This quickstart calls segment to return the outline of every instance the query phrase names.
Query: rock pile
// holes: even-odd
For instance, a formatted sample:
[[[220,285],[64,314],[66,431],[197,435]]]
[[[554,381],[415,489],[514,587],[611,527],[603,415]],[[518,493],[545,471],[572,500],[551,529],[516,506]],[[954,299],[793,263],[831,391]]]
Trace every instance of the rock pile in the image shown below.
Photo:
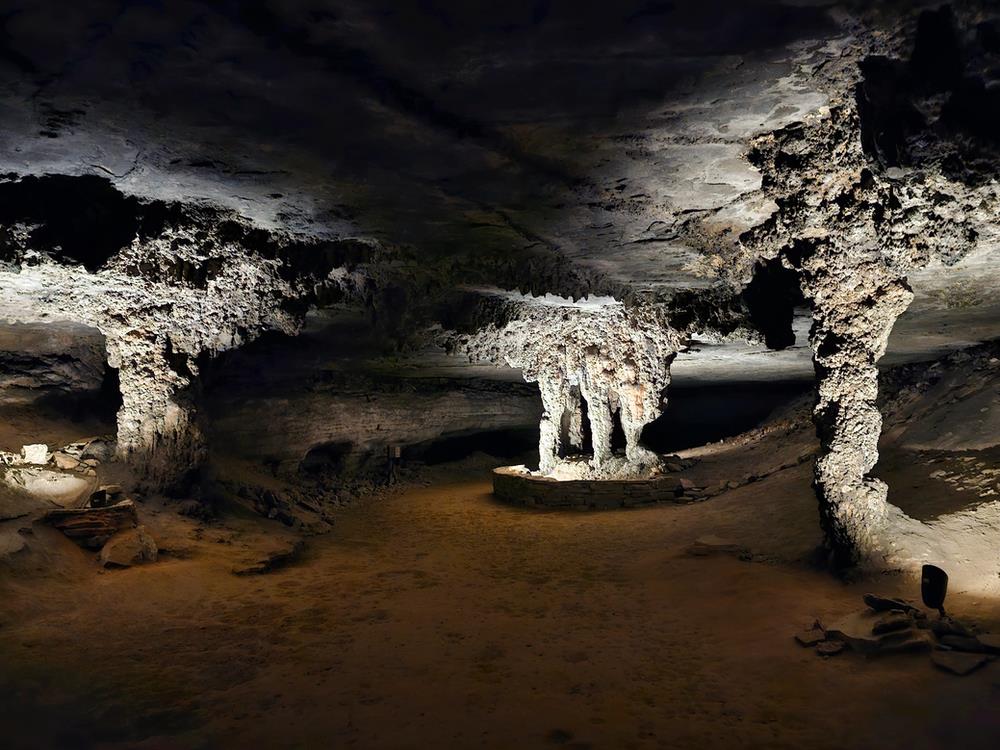
[[[868,608],[863,611],[849,614],[827,625],[817,620],[812,626],[795,634],[794,638],[801,646],[815,649],[818,654],[828,656],[847,649],[870,656],[916,652],[930,653],[932,663],[940,669],[959,675],[966,675],[1000,656],[1000,635],[975,632],[973,628],[950,617],[930,617],[922,610],[908,601],[865,593],[863,599]]]
[[[120,485],[104,485],[92,492],[83,508],[62,508],[50,511],[42,518],[43,522],[57,529],[84,548],[90,550],[99,550],[99,561],[106,567],[126,567],[147,562],[155,562],[158,557],[158,547],[152,537],[139,522],[135,504],[126,494]]]

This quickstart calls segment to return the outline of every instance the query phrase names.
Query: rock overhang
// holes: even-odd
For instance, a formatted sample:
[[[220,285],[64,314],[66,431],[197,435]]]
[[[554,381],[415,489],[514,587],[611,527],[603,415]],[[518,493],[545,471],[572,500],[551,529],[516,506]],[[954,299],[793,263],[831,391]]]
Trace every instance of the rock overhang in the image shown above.
[[[128,197],[227,207],[263,229],[325,239],[364,238],[406,249],[411,262],[445,286],[464,281],[572,296],[596,294],[662,299],[718,283],[719,247],[736,246],[740,235],[776,211],[756,168],[743,157],[752,137],[829,114],[828,71],[863,47],[890,56],[906,56],[917,25],[917,10],[871,10],[828,3],[626,3],[602,10],[552,3],[516,3],[502,9],[441,2],[434,14],[415,4],[339,3],[336,8],[262,2],[249,4],[147,6],[94,3],[68,11],[57,34],[49,28],[46,2],[22,6],[5,21],[5,63],[12,72],[0,100],[7,128],[0,149],[1,169],[16,174],[101,175]],[[909,277],[917,297],[890,345],[889,357],[916,358],[996,334],[986,273],[994,254],[981,244],[980,254]],[[801,335],[794,346],[775,354],[734,341],[716,342],[703,367],[706,378],[811,371]],[[677,359],[697,379],[706,347]],[[405,261],[394,277],[410,275]]]

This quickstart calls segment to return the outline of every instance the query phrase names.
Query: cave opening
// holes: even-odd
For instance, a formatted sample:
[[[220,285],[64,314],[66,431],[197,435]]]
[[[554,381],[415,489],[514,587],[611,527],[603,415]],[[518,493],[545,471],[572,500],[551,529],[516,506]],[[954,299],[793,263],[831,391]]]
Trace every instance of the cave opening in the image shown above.
[[[310,448],[300,463],[299,468],[304,475],[316,478],[341,475],[347,467],[354,447],[353,443],[349,441],[333,441]]]
[[[696,385],[675,384],[671,387],[669,400],[663,414],[644,428],[640,444],[657,453],[668,454],[708,444],[736,436],[760,426],[777,412],[798,400],[808,397],[813,385],[807,381],[793,380],[772,382],[754,382]]]
[[[403,460],[419,462],[428,465],[436,465],[463,460],[478,453],[486,454],[494,458],[506,460],[522,459],[528,463],[537,463],[538,431],[533,427],[514,428],[465,432],[458,434],[446,434],[438,438],[407,446],[403,449]]]

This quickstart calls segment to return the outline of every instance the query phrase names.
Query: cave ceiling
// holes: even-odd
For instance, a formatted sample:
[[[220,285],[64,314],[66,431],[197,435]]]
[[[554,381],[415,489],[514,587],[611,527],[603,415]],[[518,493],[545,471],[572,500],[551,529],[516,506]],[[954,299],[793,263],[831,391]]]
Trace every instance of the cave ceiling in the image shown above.
[[[916,54],[920,10],[939,4],[624,0],[620,2],[407,0],[113,1],[61,2],[12,0],[0,13],[0,199],[25,210],[6,209],[5,219],[36,226],[40,204],[74,201],[74,189],[24,196],[26,177],[59,175],[97,180],[116,211],[129,212],[132,236],[173,211],[220,227],[227,211],[256,229],[281,237],[269,255],[337,244],[371,249],[362,263],[373,275],[409,288],[399,305],[419,298],[428,309],[409,324],[441,322],[453,314],[427,302],[459,289],[497,288],[574,298],[589,294],[644,300],[711,299],[725,264],[735,269],[729,288],[750,284],[754,259],[733,266],[730,259],[744,232],[767,221],[777,207],[747,153],[755,138],[827,116],[832,98],[852,96],[860,74],[878,105],[862,114],[874,129],[868,149],[875,170],[903,172],[926,156],[926,142],[954,137],[977,150],[948,175],[979,190],[995,173],[990,129],[992,80],[1000,75],[1000,29],[987,5],[956,3],[954,44],[933,38]],[[993,228],[983,223],[968,251],[934,257],[907,277],[916,297],[890,340],[889,361],[917,359],[1000,335],[996,272],[1000,258]],[[800,309],[792,322],[795,340],[777,350],[733,336],[698,335],[697,327],[673,366],[676,380],[803,378],[811,373],[807,313]],[[6,270],[0,314],[31,305],[32,295],[52,293],[47,281],[12,282]],[[928,53],[960,66],[928,92],[911,83]],[[128,271],[144,264],[82,252],[62,259],[92,273],[106,262]],[[300,275],[271,281],[269,295],[302,284]],[[440,354],[426,354],[426,370],[455,367]],[[962,120],[961,92],[983,115]],[[156,283],[190,282],[185,273],[164,276],[161,262]],[[93,285],[62,291],[71,296],[101,294]],[[124,246],[129,238],[101,237]]]

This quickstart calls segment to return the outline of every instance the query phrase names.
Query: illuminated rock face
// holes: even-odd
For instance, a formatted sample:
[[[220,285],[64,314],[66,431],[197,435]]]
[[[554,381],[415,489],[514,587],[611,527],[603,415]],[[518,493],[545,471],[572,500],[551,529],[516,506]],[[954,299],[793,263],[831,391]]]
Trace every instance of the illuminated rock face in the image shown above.
[[[813,318],[810,340],[816,376],[815,422],[822,449],[813,473],[822,526],[834,561],[842,567],[876,559],[886,554],[893,533],[885,484],[868,475],[877,462],[882,419],[876,403],[879,359],[884,355],[892,326],[914,298],[905,276],[934,261],[952,265],[975,248],[978,234],[972,227],[987,220],[984,211],[996,211],[998,197],[990,184],[966,184],[946,178],[940,167],[942,155],[922,154],[924,169],[889,170],[865,144],[866,123],[860,115],[856,95],[843,84],[864,69],[864,65],[839,72],[831,108],[804,123],[762,136],[754,141],[748,158],[762,171],[764,190],[778,208],[769,221],[743,234],[742,243],[762,256],[777,257],[786,269],[793,270]]]
[[[118,454],[154,485],[168,485],[199,465],[205,454],[204,439],[197,425],[196,388],[199,358],[237,347],[267,330],[296,334],[306,304],[296,304],[308,298],[319,284],[338,284],[337,272],[330,268],[299,274],[288,262],[268,256],[289,239],[280,236],[261,239],[248,224],[225,212],[189,212],[173,207],[174,217],[144,237],[140,231],[123,247],[108,246],[105,256],[83,259],[62,257],[63,246],[40,254],[24,232],[24,243],[9,246],[0,273],[0,317],[7,321],[26,323],[69,321],[98,329],[105,337],[109,364],[119,371],[122,404],[118,416]],[[132,206],[137,211],[153,211],[148,207]]]
[[[642,428],[661,414],[669,378],[669,365],[680,346],[680,335],[670,327],[657,309],[650,307],[630,308],[610,300],[607,304],[525,303],[511,321],[501,326],[491,325],[463,341],[461,346],[470,356],[521,369],[526,381],[538,382],[544,409],[540,424],[539,469],[542,474],[554,473],[567,444],[578,449],[583,446],[582,402],[585,400],[594,454],[590,467],[595,477],[622,477],[644,472],[656,464],[659,459],[639,444]],[[612,436],[616,413],[626,438],[625,461],[617,460],[612,451]]]

